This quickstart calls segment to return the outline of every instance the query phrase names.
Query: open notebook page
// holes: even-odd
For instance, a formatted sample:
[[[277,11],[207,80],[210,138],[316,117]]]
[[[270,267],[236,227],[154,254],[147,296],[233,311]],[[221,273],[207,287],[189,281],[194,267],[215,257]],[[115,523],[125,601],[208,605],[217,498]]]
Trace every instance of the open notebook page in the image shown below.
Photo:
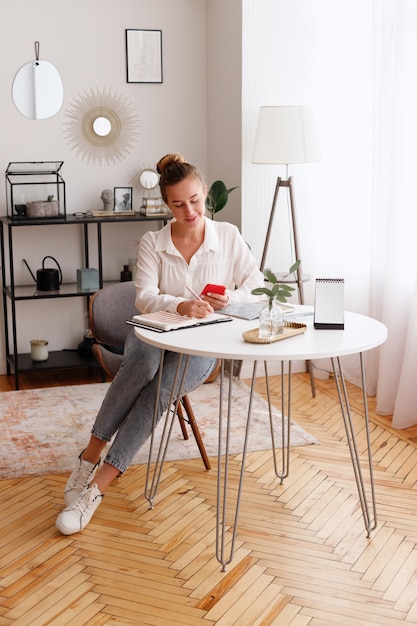
[[[203,318],[196,318],[184,316],[174,313],[162,311],[152,313],[135,315],[130,323],[134,325],[149,327],[151,329],[162,331],[167,331],[190,327],[230,321],[232,320],[232,318],[221,314],[214,313],[210,314]]]

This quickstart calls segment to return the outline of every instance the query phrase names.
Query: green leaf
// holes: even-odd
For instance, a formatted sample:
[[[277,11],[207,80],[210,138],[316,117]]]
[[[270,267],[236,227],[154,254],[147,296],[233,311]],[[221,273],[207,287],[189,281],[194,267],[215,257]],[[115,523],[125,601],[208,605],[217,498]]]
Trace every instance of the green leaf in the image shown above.
[[[285,284],[281,284],[280,286],[279,284],[280,290],[280,291],[284,292],[289,296],[291,295],[291,291],[292,293],[295,289],[295,288],[289,285]]]
[[[225,183],[220,180],[216,180],[211,186],[207,195],[206,202],[206,207],[213,215],[223,209],[227,202],[229,194],[234,190],[237,189],[237,186],[227,189]]]
[[[266,268],[264,271],[264,275],[267,280],[271,283],[273,284],[277,283],[277,278],[270,268]]]
[[[261,287],[253,289],[251,293],[254,295],[266,295],[269,297],[273,296],[272,291],[266,288],[259,288]]]
[[[295,288],[287,284],[279,282],[277,276],[272,272],[270,268],[266,268],[263,273],[266,280],[273,285],[271,289],[265,288],[254,288],[251,293],[254,295],[266,295],[271,299],[276,299],[282,302],[287,302],[287,300],[292,294]],[[300,260],[297,260],[290,268],[288,274],[285,274],[284,277],[296,271],[300,265]]]
[[[279,295],[280,292],[283,291],[282,286],[277,283],[275,284],[274,284],[271,290],[274,295]]]
[[[298,269],[300,265],[301,261],[299,260],[297,260],[290,268],[288,273],[290,274],[296,272]]]

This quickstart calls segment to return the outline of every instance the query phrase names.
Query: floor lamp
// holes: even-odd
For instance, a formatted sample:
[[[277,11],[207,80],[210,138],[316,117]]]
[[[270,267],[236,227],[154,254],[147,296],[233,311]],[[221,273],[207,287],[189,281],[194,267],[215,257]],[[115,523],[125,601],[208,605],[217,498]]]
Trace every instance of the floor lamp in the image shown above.
[[[265,106],[260,108],[253,154],[252,162],[259,164],[285,165],[287,169],[287,179],[277,178],[260,267],[262,271],[264,270],[276,209],[279,191],[282,188],[287,189],[289,194],[290,218],[290,229],[295,257],[294,261],[301,259],[296,219],[293,188],[293,178],[288,176],[288,165],[314,162],[319,159],[319,154],[312,109],[305,106]],[[304,304],[303,277],[300,263],[295,281],[297,285],[300,304]],[[312,387],[313,395],[315,395],[314,379],[309,361],[308,366]],[[282,282],[290,282],[284,277]]]

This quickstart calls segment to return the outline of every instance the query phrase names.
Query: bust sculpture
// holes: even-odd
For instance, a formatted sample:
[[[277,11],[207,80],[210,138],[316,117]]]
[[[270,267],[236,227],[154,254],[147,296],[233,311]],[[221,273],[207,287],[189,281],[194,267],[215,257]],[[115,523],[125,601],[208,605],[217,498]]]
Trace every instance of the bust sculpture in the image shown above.
[[[101,199],[103,202],[103,210],[106,211],[112,211],[113,209],[113,194],[112,190],[108,189],[104,189],[106,190],[103,190],[101,195]]]

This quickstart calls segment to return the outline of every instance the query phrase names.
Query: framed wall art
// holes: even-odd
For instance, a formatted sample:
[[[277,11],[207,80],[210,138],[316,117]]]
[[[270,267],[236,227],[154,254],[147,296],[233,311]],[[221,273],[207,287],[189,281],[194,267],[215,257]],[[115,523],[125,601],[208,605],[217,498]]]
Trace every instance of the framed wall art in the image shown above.
[[[162,83],[162,30],[126,29],[126,57],[127,79],[127,83]]]
[[[132,212],[132,187],[114,187],[114,212],[119,213]]]

